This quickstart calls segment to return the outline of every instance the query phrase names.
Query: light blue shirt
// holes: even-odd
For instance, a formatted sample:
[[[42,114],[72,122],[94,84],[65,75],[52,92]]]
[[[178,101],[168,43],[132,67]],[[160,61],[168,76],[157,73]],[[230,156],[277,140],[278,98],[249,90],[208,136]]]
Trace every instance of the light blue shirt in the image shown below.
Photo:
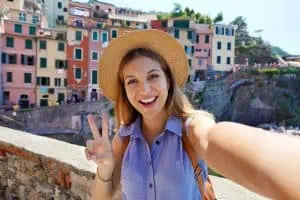
[[[175,117],[170,117],[167,122],[164,131],[154,139],[150,148],[143,135],[141,129],[141,119],[139,116],[134,123],[126,127],[121,127],[118,135],[122,138],[126,136],[130,136],[130,141],[123,158],[121,174],[122,200],[200,200],[201,198],[197,183],[194,177],[194,169],[187,153],[183,148],[182,141],[182,119]],[[199,164],[203,171],[202,176],[204,184],[207,178],[207,167],[203,160],[199,159]]]

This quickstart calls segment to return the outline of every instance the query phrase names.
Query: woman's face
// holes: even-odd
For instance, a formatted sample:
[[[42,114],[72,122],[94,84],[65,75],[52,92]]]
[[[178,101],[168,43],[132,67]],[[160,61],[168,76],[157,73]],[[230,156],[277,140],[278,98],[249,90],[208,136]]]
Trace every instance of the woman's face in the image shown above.
[[[163,112],[166,112],[165,105],[168,95],[168,83],[167,78],[159,63],[155,60],[144,56],[140,56],[135,58],[126,64],[123,69],[123,74],[126,94],[128,99],[131,104],[142,116],[147,117],[153,117],[162,114],[166,114]]]

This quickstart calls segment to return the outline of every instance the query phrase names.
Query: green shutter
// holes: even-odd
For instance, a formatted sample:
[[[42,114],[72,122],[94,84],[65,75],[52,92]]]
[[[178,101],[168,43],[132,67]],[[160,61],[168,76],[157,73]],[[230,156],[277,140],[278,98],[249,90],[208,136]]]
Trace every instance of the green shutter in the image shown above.
[[[179,39],[177,38],[179,38],[179,34],[180,34],[178,29],[176,29],[174,30],[175,34],[174,33],[175,38]]]
[[[40,58],[40,68],[47,68],[47,58]]]
[[[14,45],[14,38],[12,37],[8,37],[6,38],[6,42],[7,46],[6,44],[7,47],[12,47],[13,49]]]
[[[25,40],[25,48],[28,49],[32,49],[32,40]]]
[[[58,51],[65,51],[65,46],[64,42],[59,42],[58,45]]]
[[[14,31],[17,33],[22,33],[22,25],[20,24],[15,24],[14,27]]]
[[[94,31],[93,32],[93,40],[96,41],[98,40],[98,32]]]
[[[92,52],[92,60],[98,60],[98,53],[96,52]]]
[[[67,69],[68,69],[68,61],[65,61],[65,65],[64,68]]]
[[[117,31],[116,30],[112,30],[112,38],[117,38]]]
[[[92,84],[97,84],[97,72],[98,71],[94,70],[92,72]]]
[[[104,43],[108,41],[107,33],[105,32],[103,32],[102,35],[102,43]]]
[[[82,53],[81,49],[75,49],[75,59],[82,59]]]
[[[193,36],[193,32],[192,31],[188,31],[188,39],[191,40],[192,40]]]
[[[40,40],[40,49],[47,49],[47,41],[43,40]]]
[[[7,82],[10,82],[11,84],[12,80],[12,72],[7,72]]]
[[[173,26],[176,28],[180,28],[189,29],[189,20],[174,20],[174,22]]]
[[[64,79],[64,86],[67,87],[67,79]]]
[[[80,31],[76,31],[76,35],[75,39],[78,41],[81,41],[82,39],[82,32]]]
[[[36,85],[41,85],[41,78],[39,77],[37,77],[36,81]]]
[[[29,29],[29,34],[31,35],[35,35],[36,33],[36,27],[30,26]]]
[[[77,79],[81,79],[81,69],[80,68],[76,68],[75,71],[75,78]]]
[[[31,79],[31,73],[24,73],[24,83],[31,83],[32,82]]]
[[[7,54],[6,53],[2,53],[1,58],[2,64],[6,64],[7,62]]]

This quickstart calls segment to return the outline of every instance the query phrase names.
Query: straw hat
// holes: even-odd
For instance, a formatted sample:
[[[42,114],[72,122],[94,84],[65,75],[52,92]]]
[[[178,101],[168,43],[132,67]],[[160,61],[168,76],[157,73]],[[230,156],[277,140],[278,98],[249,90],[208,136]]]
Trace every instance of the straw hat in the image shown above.
[[[99,70],[98,82],[100,87],[102,91],[105,96],[113,101],[117,99],[120,92],[119,78],[118,71],[119,73],[120,64],[125,55],[130,51],[137,48],[143,48],[148,49],[154,51],[164,58],[173,72],[176,81],[179,86],[182,87],[187,79],[188,73],[188,64],[186,55],[184,50],[180,44],[169,34],[159,30],[151,29],[149,30],[143,30],[133,31],[125,34],[112,41],[104,50],[101,57],[99,65]]]

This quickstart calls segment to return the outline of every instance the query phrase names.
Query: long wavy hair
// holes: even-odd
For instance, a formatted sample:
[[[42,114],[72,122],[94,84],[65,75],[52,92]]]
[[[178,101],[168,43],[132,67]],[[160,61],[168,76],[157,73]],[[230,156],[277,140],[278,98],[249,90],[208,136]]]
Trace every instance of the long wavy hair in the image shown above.
[[[134,59],[141,56],[147,57],[152,59],[158,62],[163,70],[165,74],[170,87],[169,86],[168,95],[165,105],[169,116],[175,116],[185,120],[190,116],[197,113],[198,114],[208,116],[212,118],[214,116],[205,111],[195,110],[190,102],[186,96],[179,87],[175,80],[175,77],[172,70],[171,71],[166,61],[157,53],[151,50],[143,48],[138,48],[130,51],[125,55],[121,63],[119,70],[119,84],[120,92],[118,97],[115,102],[115,111],[116,129],[119,129],[121,125],[127,126],[135,121],[139,113],[130,103],[127,97],[125,89],[123,73],[123,67],[128,63]]]

